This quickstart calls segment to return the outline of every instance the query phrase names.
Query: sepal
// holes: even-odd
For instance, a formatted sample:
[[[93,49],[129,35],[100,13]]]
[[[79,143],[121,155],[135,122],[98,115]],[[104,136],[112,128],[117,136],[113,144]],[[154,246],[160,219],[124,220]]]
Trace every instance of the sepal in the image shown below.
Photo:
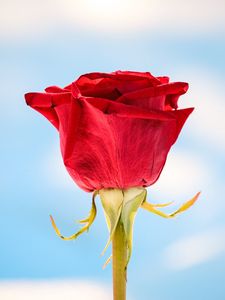
[[[146,197],[147,191],[143,188],[131,188],[122,190],[118,189],[103,189],[99,191],[99,193],[110,234],[106,245],[102,253],[104,254],[111,242],[116,228],[119,222],[120,221],[124,228],[127,246],[127,257],[126,266],[128,265],[131,255],[132,251],[133,229],[134,220],[137,213],[138,209],[142,204]],[[108,264],[108,259],[107,261],[104,266]]]
[[[160,210],[156,209],[156,207],[161,207],[170,205],[172,202],[164,204],[152,204],[146,201],[146,200],[142,203],[141,207],[148,211],[165,218],[172,218],[181,213],[189,209],[197,200],[200,194],[200,192],[198,192],[195,196],[181,205],[177,210],[172,213],[169,214],[165,213]]]
[[[56,225],[56,224],[52,216],[50,214],[50,219],[53,227],[56,233],[61,239],[66,240],[71,240],[75,239],[80,235],[86,231],[88,231],[93,222],[94,222],[97,212],[95,201],[95,198],[97,194],[97,192],[96,190],[93,194],[92,201],[92,205],[91,210],[88,217],[85,219],[79,221],[79,223],[84,224],[85,224],[79,231],[68,237],[63,236]]]

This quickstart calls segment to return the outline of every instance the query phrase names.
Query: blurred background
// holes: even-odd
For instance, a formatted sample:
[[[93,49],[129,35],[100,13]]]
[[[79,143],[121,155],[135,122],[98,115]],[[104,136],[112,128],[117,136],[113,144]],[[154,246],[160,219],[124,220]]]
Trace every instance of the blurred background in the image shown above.
[[[151,71],[153,75],[169,75],[172,81],[187,81],[191,85],[188,93],[180,99],[180,107],[196,107],[169,155],[165,168],[159,180],[148,192],[149,202],[174,201],[179,205],[201,190],[201,197],[193,208],[173,220],[166,220],[141,210],[137,215],[134,234],[134,249],[128,272],[128,300],[187,300],[192,299],[225,300],[225,198],[225,184],[224,180],[225,156],[225,6],[224,0],[155,1],[137,0],[19,0],[0,0],[0,42],[1,123],[0,220],[0,296],[1,300],[36,299],[78,299],[82,300],[91,299],[106,300],[111,299],[111,264],[103,271],[102,266],[110,253],[110,249],[105,257],[99,256],[109,235],[99,201],[97,219],[88,234],[84,234],[76,241],[66,242],[59,239],[55,234],[49,220],[49,213],[53,215],[64,235],[71,234],[79,228],[76,221],[87,215],[91,205],[91,195],[79,189],[66,172],[61,159],[57,131],[40,115],[25,105],[23,94],[29,91],[41,91],[48,85],[65,86],[82,74],[94,71],[109,72],[119,70]]]

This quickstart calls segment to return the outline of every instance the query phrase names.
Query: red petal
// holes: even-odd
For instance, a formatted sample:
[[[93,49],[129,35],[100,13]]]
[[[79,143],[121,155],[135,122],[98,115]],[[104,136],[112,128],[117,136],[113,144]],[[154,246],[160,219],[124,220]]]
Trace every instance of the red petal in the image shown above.
[[[56,108],[59,116],[64,115],[65,128],[60,130],[62,152],[65,164],[69,172],[78,185],[87,191],[104,188],[115,187],[124,188],[134,186],[147,186],[153,184],[159,176],[166,160],[167,154],[170,148],[175,141],[187,117],[191,113],[192,109],[163,113],[171,117],[171,119],[161,121],[156,119],[138,118],[134,115],[128,113],[129,117],[116,114],[105,114],[102,110],[106,105],[106,101],[99,102],[98,104],[80,100],[80,104],[76,101],[71,104],[74,108],[62,106]]]
[[[88,97],[82,97],[81,96],[80,101],[88,102],[92,104],[92,106],[97,108],[106,114],[116,114],[117,116],[121,116],[125,117],[130,118],[130,117],[135,118],[149,119],[162,120],[160,121],[174,119],[173,115],[169,113],[164,111],[160,111],[148,110],[141,108],[129,105],[122,103],[106,100],[107,99]]]
[[[183,82],[174,82],[176,83],[163,84],[156,87],[151,87],[128,93],[125,93],[115,101],[125,103],[129,105],[136,106],[149,109],[162,110],[168,110],[168,105],[170,109],[177,108],[177,102],[180,96],[186,92],[188,88],[188,84]]]
[[[156,77],[162,84],[166,84],[169,83],[169,77],[167,76],[158,76],[160,77]]]
[[[76,82],[77,87],[80,89],[82,95],[85,96],[100,97],[110,99],[114,99],[118,98],[121,94],[138,90],[149,87],[155,86],[161,84],[160,80],[156,78],[149,73],[139,72],[117,71],[117,72],[106,74],[108,73],[93,73],[82,75]],[[113,96],[109,94],[114,93]]]
[[[71,101],[71,93],[65,93],[61,94],[53,93],[29,93],[25,94],[26,103],[37,111],[43,115],[58,129],[59,127],[59,121],[58,117],[54,108],[56,105],[60,105],[69,101]]]
[[[83,189],[87,191],[92,191],[97,189],[113,187],[125,188],[137,186],[149,186],[157,180],[163,168],[169,150],[176,140],[186,120],[193,108],[181,110],[171,110],[177,107],[177,102],[180,95],[185,93],[188,87],[186,82],[168,83],[169,79],[165,77],[155,77],[146,72],[117,71],[113,73],[92,73],[83,75],[76,81],[64,88],[54,86],[46,88],[46,93],[29,93],[25,95],[26,103],[42,114],[59,130],[61,150],[64,162],[70,174],[76,183]]]
[[[155,86],[160,84],[161,83],[159,79],[158,78],[153,76],[150,72],[143,72],[125,71],[117,71],[112,73],[112,74],[116,75],[117,78],[121,80],[132,80],[143,79],[148,79],[148,80],[151,84],[151,85]]]
[[[69,91],[65,88],[61,88],[57,86],[50,86],[46,88],[45,91],[45,92],[50,93],[64,93]]]

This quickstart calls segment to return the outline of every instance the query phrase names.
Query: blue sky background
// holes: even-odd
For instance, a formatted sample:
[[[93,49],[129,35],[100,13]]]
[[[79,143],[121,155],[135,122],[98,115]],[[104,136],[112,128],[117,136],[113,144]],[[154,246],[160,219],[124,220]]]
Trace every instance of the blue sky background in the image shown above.
[[[41,91],[48,85],[65,86],[84,73],[95,71],[109,72],[120,69],[126,70],[149,71],[155,75],[169,75],[172,81],[187,81],[191,85],[188,93],[180,99],[181,107],[197,107],[186,124],[177,142],[170,153],[164,170],[158,182],[149,189],[149,200],[159,202],[174,200],[179,205],[200,190],[202,194],[197,204],[189,211],[173,220],[166,220],[140,210],[136,219],[134,235],[134,249],[128,272],[128,299],[137,300],[215,299],[221,300],[225,299],[225,217],[224,186],[225,146],[225,55],[225,1],[170,1],[170,5],[165,1],[112,1],[108,0],[58,1],[0,1],[0,39],[1,125],[0,218],[1,243],[0,252],[0,295],[4,299],[28,299],[29,290],[24,282],[49,282],[48,299],[53,299],[51,282],[73,282],[74,289],[64,299],[73,299],[72,294],[81,299],[110,299],[111,265],[102,271],[102,266],[108,256],[100,257],[108,235],[101,207],[98,200],[98,216],[89,233],[72,242],[65,242],[56,237],[49,220],[50,212],[65,235],[73,233],[78,227],[75,221],[87,216],[91,203],[91,195],[80,190],[72,181],[64,169],[59,150],[57,132],[46,119],[25,105],[23,94],[29,91]],[[5,284],[16,284],[18,279],[24,284],[18,295]],[[42,299],[47,299],[47,290],[43,289]],[[104,294],[94,293],[96,286]],[[60,297],[60,291],[53,298]]]

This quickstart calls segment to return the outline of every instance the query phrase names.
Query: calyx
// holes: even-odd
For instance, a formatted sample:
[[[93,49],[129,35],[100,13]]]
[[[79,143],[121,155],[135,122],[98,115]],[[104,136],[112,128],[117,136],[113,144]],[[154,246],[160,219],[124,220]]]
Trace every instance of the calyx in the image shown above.
[[[174,202],[170,202],[161,204],[153,204],[146,201],[147,197],[147,190],[142,187],[133,187],[126,189],[110,188],[98,190],[93,193],[92,202],[92,207],[88,217],[78,222],[85,225],[80,230],[74,234],[68,237],[63,236],[56,225],[52,216],[50,216],[52,224],[58,236],[65,240],[69,240],[76,239],[81,234],[86,231],[88,231],[95,219],[97,212],[95,201],[96,196],[99,194],[103,208],[109,232],[109,237],[106,245],[102,253],[104,254],[111,242],[113,238],[114,233],[119,222],[123,225],[126,238],[127,248],[127,261],[126,266],[128,265],[132,252],[133,230],[134,221],[139,207],[141,207],[148,211],[165,218],[173,218],[178,214],[184,212],[194,204],[200,195],[200,191],[194,197],[183,204],[176,210],[172,213],[168,214],[158,209],[171,205]],[[110,257],[105,264],[106,266],[110,260]]]

